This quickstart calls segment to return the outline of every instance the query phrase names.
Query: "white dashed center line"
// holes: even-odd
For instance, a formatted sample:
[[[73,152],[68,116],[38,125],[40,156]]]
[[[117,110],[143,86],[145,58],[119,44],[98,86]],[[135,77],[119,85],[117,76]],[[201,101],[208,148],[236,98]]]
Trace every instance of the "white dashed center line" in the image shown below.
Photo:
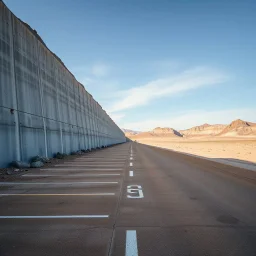
[[[129,176],[131,177],[135,176],[134,175],[133,171],[129,171]]]
[[[130,162],[130,166],[133,166],[133,164],[134,163]]]
[[[127,230],[126,233],[126,245],[125,256],[138,256],[137,239],[137,237],[136,230]]]

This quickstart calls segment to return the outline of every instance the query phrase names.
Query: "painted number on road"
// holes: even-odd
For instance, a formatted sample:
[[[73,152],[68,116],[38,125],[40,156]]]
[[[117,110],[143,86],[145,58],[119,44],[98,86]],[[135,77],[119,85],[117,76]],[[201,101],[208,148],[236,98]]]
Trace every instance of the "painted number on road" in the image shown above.
[[[144,198],[143,191],[142,192],[142,187],[139,185],[131,185],[127,186],[127,198]]]

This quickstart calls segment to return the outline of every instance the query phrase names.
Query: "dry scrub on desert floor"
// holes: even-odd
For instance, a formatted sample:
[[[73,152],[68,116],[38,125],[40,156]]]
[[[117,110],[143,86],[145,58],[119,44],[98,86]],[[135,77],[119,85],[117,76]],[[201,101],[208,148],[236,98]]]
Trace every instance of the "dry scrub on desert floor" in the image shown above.
[[[149,145],[157,146],[178,151],[192,154],[205,157],[212,158],[227,159],[240,160],[247,161],[252,163],[256,163],[256,139],[234,139],[230,138],[220,139],[212,140],[214,139],[190,139],[180,138],[182,139],[162,138],[157,137],[153,138],[141,138],[136,141]]]

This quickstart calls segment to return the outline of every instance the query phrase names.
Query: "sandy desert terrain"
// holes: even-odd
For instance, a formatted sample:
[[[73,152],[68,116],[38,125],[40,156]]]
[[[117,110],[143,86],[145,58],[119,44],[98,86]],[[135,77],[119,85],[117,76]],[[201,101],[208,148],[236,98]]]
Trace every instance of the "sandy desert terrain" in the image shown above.
[[[236,120],[228,125],[212,125],[206,124],[199,126],[193,127],[187,130],[177,131],[171,128],[162,128],[158,127],[151,131],[129,136],[133,140],[135,140],[144,144],[160,147],[208,158],[217,161],[241,167],[250,167],[248,168],[256,171],[256,136],[255,134],[256,124],[240,120]]]
[[[210,139],[206,140],[202,139],[175,139],[156,137],[158,138],[145,138],[137,139],[139,142],[150,145],[157,146],[174,150],[187,153],[203,156],[210,158],[216,158],[248,161],[256,164],[256,139],[246,139],[248,140],[240,139],[222,139],[214,140]]]

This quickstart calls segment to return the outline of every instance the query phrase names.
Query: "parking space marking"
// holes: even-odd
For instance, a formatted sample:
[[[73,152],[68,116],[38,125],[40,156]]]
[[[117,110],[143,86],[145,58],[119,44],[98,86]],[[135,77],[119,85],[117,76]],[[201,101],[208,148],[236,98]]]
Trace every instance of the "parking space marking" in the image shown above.
[[[125,256],[138,256],[137,239],[137,237],[136,230],[127,230],[126,233],[126,243]]]
[[[71,219],[78,218],[109,218],[109,215],[53,215],[51,216],[0,216],[0,219],[68,219],[73,218]]]
[[[45,169],[39,169],[42,171],[120,171],[124,169],[122,168],[109,168],[107,169],[108,168],[102,169],[103,168],[99,169],[98,168],[96,169],[88,169],[90,170],[83,168],[47,168]]]
[[[76,161],[80,159],[85,160],[99,160],[99,159],[112,161],[119,160],[125,160],[127,156],[123,157],[113,158],[100,157],[96,157],[86,158],[80,158],[74,160]]]
[[[119,182],[101,182],[95,181],[89,182],[85,181],[87,182],[0,182],[0,186],[3,186],[8,185],[6,186],[13,185],[58,185],[79,184],[118,184]]]
[[[68,174],[64,176],[67,177],[94,177],[101,176],[99,177],[106,176],[119,176],[122,174],[109,174],[105,173],[107,174]],[[25,177],[53,177],[62,177],[65,175],[51,174],[26,174],[22,176]]]
[[[122,167],[124,164],[125,163],[121,164],[98,164],[98,163],[92,164],[85,164],[81,163],[83,164],[77,163],[79,164],[61,164],[55,165],[53,166],[60,167],[66,167],[64,166],[69,167],[69,166],[74,167],[91,167],[96,165],[94,164],[97,164],[97,168],[98,167],[106,167],[104,166],[109,167],[113,166],[116,167]]]
[[[78,160],[74,161],[76,162],[67,161],[63,163],[65,164],[69,164],[80,163],[78,164],[82,163],[86,163],[97,164],[97,163],[104,164],[114,164],[112,163],[117,164],[125,163],[125,161],[124,160],[118,161],[100,161],[94,160],[94,161]]]
[[[88,164],[99,165],[97,164],[102,165],[122,165],[126,162],[124,161],[119,161],[121,162],[117,161],[113,162],[99,161],[77,161],[73,163],[71,162],[65,162],[62,164],[71,164],[69,165],[78,164]]]
[[[129,176],[131,177],[135,176],[134,175],[133,171],[129,171]]]
[[[0,196],[113,196],[116,194],[114,193],[85,193],[81,194],[0,194]]]
[[[130,166],[133,166],[133,164],[134,163],[130,162]]]

